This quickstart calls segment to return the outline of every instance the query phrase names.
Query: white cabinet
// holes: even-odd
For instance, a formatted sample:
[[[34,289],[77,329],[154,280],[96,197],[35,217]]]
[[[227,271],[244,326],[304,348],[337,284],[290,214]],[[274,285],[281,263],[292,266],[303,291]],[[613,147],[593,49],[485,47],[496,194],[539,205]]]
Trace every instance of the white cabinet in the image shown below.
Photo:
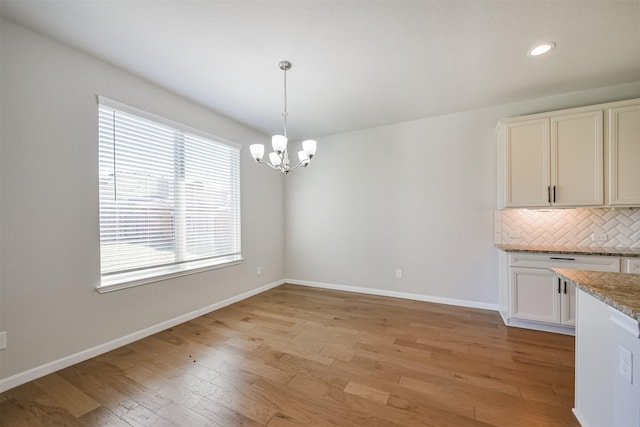
[[[561,324],[575,326],[576,322],[576,310],[577,306],[576,301],[576,287],[575,283],[557,278],[556,279],[562,285],[561,310]]]
[[[603,110],[587,111],[550,113],[545,117],[509,119],[502,123],[500,155],[501,175],[500,181],[504,207],[595,206],[603,204]]]
[[[622,101],[504,119],[498,123],[498,208],[523,208],[623,206],[631,207],[640,205],[640,99]]]
[[[632,258],[628,258],[624,259],[623,264],[623,272],[627,273],[636,274],[640,274],[640,257],[634,257]]]
[[[571,334],[573,333],[576,319],[576,292],[575,285],[570,281],[566,281],[554,275],[550,268],[568,268],[581,270],[620,272],[620,257],[527,253],[510,253],[508,259],[508,265],[507,284],[501,284],[501,293],[505,292],[506,296],[500,299],[507,301],[507,306],[501,313],[507,325]]]
[[[506,166],[506,177],[505,181],[506,191],[506,207],[548,206],[549,202],[550,158],[549,127],[549,119],[544,119],[519,121],[505,124],[503,130],[505,145],[504,161]]]
[[[603,157],[603,114],[601,110],[582,113],[557,115],[550,118],[551,124],[551,205],[559,207],[578,206],[594,206],[603,205],[604,201],[603,190],[604,186]]]
[[[571,282],[556,277],[549,269],[511,268],[511,308],[510,315],[512,319],[517,319],[551,323],[569,326],[575,326],[575,285]]]
[[[609,170],[608,195],[608,203],[613,206],[640,206],[640,102],[636,100],[628,105],[608,109],[608,166]]]

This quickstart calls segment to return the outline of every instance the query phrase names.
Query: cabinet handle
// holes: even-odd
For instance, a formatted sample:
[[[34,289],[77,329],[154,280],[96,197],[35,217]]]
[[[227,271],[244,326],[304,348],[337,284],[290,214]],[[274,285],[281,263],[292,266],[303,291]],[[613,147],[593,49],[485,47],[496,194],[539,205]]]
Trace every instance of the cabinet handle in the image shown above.
[[[555,204],[556,200],[556,187],[554,184],[553,189],[553,201]]]
[[[564,294],[567,294],[567,281],[564,281]]]
[[[551,201],[551,188],[549,185],[547,189],[548,195],[548,202],[550,205]]]
[[[558,278],[558,292],[560,295],[561,291],[561,278]]]
[[[575,261],[575,258],[565,257],[549,257],[549,259],[554,260],[562,260],[571,261]]]

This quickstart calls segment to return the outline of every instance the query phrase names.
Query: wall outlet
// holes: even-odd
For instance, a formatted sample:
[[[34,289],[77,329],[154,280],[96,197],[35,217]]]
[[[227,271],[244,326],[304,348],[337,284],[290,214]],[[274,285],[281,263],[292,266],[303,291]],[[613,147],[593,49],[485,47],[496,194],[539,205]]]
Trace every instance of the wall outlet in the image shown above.
[[[1,332],[0,333],[0,350],[3,350],[7,348],[7,332],[5,331]]]
[[[632,384],[633,372],[633,354],[629,350],[622,346],[619,346],[619,373],[624,379],[628,384]]]
[[[591,235],[592,241],[601,242],[606,242],[608,239],[608,235],[606,234],[595,233]]]
[[[403,271],[401,269],[397,269],[396,272],[396,279],[402,279],[403,277]]]
[[[258,266],[256,272],[259,277],[262,273],[262,270],[260,266]]]

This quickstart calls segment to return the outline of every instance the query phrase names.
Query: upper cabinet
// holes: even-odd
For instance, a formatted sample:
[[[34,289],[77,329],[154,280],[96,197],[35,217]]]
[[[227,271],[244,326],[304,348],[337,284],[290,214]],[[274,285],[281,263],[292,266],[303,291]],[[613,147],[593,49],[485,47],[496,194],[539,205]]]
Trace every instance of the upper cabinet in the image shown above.
[[[585,206],[601,206],[604,202],[603,190],[604,186],[603,161],[603,112],[599,111],[554,116],[550,117],[551,125],[551,162],[550,205],[560,207]]]
[[[506,119],[499,122],[498,167],[498,208],[601,207],[605,205],[620,206],[640,206],[640,99]],[[605,151],[608,155],[608,167],[605,168]],[[608,191],[605,195],[605,181]]]
[[[611,206],[640,206],[640,101],[635,104],[608,109],[608,165],[609,169],[608,202]]]
[[[510,123],[504,125],[505,154],[504,159],[506,163],[506,207],[548,206],[550,201],[548,189],[550,182],[550,154],[549,119],[544,119],[521,121]]]

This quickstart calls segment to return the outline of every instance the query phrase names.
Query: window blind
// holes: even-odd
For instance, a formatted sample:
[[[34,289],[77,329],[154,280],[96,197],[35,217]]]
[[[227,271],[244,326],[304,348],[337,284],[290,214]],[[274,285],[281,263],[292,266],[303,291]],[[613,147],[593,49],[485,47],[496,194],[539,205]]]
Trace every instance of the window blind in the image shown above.
[[[240,211],[239,148],[108,105],[100,97],[99,112],[99,180],[101,272],[102,278],[125,274],[136,279],[135,271],[143,275],[189,269],[190,265],[199,268],[207,264],[223,263],[240,259]]]

